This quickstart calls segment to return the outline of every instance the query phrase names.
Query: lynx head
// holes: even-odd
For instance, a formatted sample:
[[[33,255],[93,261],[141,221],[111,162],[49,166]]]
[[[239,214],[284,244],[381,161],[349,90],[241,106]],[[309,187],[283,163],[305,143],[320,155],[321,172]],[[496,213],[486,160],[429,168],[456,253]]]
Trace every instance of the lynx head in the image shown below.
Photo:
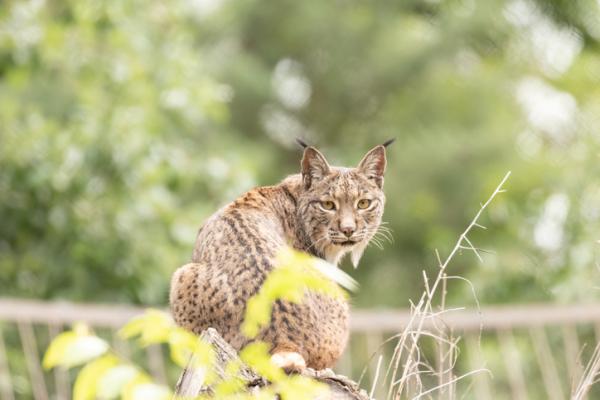
[[[386,166],[386,147],[391,141],[370,150],[355,168],[336,167],[330,166],[323,155],[316,148],[306,146],[301,163],[302,189],[298,201],[298,217],[314,251],[332,263],[337,264],[343,255],[351,251],[351,260],[356,268],[366,246],[379,229],[384,208],[385,198],[383,191],[384,174]]]

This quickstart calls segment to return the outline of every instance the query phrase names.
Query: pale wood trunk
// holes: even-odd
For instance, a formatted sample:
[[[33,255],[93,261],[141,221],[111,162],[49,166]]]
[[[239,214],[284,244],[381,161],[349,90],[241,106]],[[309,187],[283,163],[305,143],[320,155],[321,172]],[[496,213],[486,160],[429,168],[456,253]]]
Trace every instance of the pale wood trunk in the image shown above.
[[[210,343],[214,347],[217,357],[215,365],[215,372],[220,379],[228,379],[225,367],[229,361],[236,360],[242,365],[237,375],[246,385],[249,392],[255,391],[267,385],[267,381],[241,362],[236,351],[221,337],[215,329],[210,328],[202,333],[201,340]],[[302,375],[309,377],[326,384],[330,389],[328,396],[317,400],[370,400],[368,395],[364,390],[360,389],[356,383],[344,376],[337,375],[330,369],[318,371],[307,369]],[[188,366],[184,369],[177,383],[175,390],[175,397],[194,398],[200,395],[212,393],[211,387],[204,385],[204,372],[193,370],[194,360],[193,358],[188,362]]]

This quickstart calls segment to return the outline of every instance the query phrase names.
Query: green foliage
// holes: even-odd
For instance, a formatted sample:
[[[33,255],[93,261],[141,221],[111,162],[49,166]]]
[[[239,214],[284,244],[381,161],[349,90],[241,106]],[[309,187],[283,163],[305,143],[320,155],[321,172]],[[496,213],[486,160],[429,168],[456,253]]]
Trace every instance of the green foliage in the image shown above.
[[[275,394],[279,394],[283,399],[295,399],[302,398],[311,399],[323,394],[328,390],[324,385],[309,378],[297,375],[286,375],[281,369],[274,367],[270,360],[269,349],[269,345],[263,342],[255,342],[246,346],[240,353],[240,358],[259,374],[273,383],[264,391],[268,394],[269,398],[273,398]],[[249,399],[254,397],[248,395]]]
[[[168,388],[152,382],[151,378],[138,367],[116,355],[103,340],[90,333],[86,326],[79,324],[71,331],[63,332],[54,339],[47,350],[44,360],[44,368],[62,367],[67,368],[85,364],[78,374],[73,391],[73,400],[113,399],[132,400],[160,400],[170,398],[171,394]],[[226,366],[227,378],[218,380],[213,367],[216,360],[215,352],[211,345],[192,333],[177,326],[166,312],[149,309],[143,315],[133,318],[118,333],[124,339],[137,338],[137,342],[143,347],[153,344],[165,344],[169,346],[172,361],[182,368],[186,367],[191,358],[196,363],[191,367],[204,372],[204,384],[215,387],[215,397],[221,399],[256,399],[256,394],[247,393],[246,387],[236,376],[241,364],[232,361]],[[244,331],[253,333],[248,337],[255,337],[261,327],[270,321],[273,302],[279,299],[300,303],[307,289],[333,296],[345,296],[344,292],[334,282],[323,275],[315,258],[287,248],[277,256],[277,267],[266,279],[262,289],[250,299],[245,314]],[[271,362],[269,353],[270,347],[266,342],[254,341],[240,350],[240,359],[272,384],[261,390],[258,398],[273,399],[278,393],[282,399],[313,398],[326,392],[326,386],[309,378],[298,376],[289,376]]]
[[[194,355],[199,367],[213,364],[215,355],[209,345],[198,340],[195,335],[186,330],[176,326],[169,315],[159,310],[148,310],[144,315],[136,317],[123,327],[119,333],[122,338],[127,339],[139,336],[139,342],[141,346],[147,346],[153,344],[167,343],[169,345],[171,358],[175,363],[181,367],[185,367],[191,355]]]
[[[335,164],[355,164],[366,149],[394,135],[399,140],[389,149],[386,218],[394,232],[394,243],[381,252],[369,249],[355,275],[364,288],[352,299],[358,306],[406,306],[418,293],[421,267],[435,268],[434,247],[444,253],[480,199],[507,169],[515,172],[506,199],[494,205],[485,223],[492,230],[474,244],[497,252],[486,256],[484,269],[471,257],[460,258],[455,271],[474,281],[484,302],[596,299],[595,282],[599,215],[597,114],[600,107],[600,65],[598,19],[600,7],[595,1],[572,2],[545,0],[317,2],[213,2],[213,8],[188,0],[125,0],[116,2],[73,0],[63,2],[7,0],[0,4],[0,291],[5,295],[95,301],[132,302],[157,305],[165,303],[170,273],[188,260],[198,226],[217,208],[257,184],[271,184],[298,170],[299,150],[292,140],[299,135],[318,145]],[[453,301],[465,304],[468,288],[450,291]],[[549,225],[555,240],[538,232]],[[558,204],[559,219],[552,217],[552,204]],[[563,196],[567,201],[552,203],[553,195]]]
[[[104,373],[100,373],[90,374],[92,379],[96,379],[96,376],[102,376],[97,385],[97,397],[103,399],[117,399],[121,392],[121,388],[124,388],[126,384],[133,388],[132,383],[144,376],[135,365],[122,364],[114,367]],[[82,385],[82,386],[87,388],[94,387],[92,384]],[[127,389],[123,392],[127,393]],[[81,381],[81,377],[78,381]]]
[[[119,398],[126,400],[149,399],[168,399],[170,395],[169,389],[151,382],[150,377],[139,368],[127,361],[120,358],[112,351],[104,340],[92,334],[85,325],[79,324],[72,330],[61,333],[51,342],[46,352],[43,363],[44,368],[48,369],[58,367],[66,369],[85,364],[79,372],[73,388],[73,400],[87,400],[100,399],[107,400]],[[123,329],[133,335],[137,327],[152,330],[150,322],[157,322],[159,312],[151,310],[145,316],[137,318]],[[165,340],[158,339],[158,335],[151,335],[150,341],[146,334],[140,342],[145,344],[158,343]],[[158,328],[161,333],[172,330],[179,330],[171,324],[168,328],[163,325]],[[190,351],[197,351],[196,346],[184,349]],[[169,318],[165,315],[161,315],[163,321]],[[146,324],[141,323],[140,320],[145,320]],[[178,351],[184,350],[183,345]]]
[[[199,222],[229,195],[233,188],[252,184],[248,173],[235,171],[243,160],[204,157],[197,149],[214,142],[228,113],[222,86],[212,78],[191,32],[196,23],[188,16],[188,2],[180,1],[165,6],[160,2],[129,1],[116,2],[76,1],[61,2],[11,1],[0,4],[0,221],[0,286],[4,295],[123,301],[162,305],[170,273],[189,253]]]
[[[43,361],[43,365],[46,369],[58,366],[69,368],[85,363],[103,354],[107,351],[109,346],[105,341],[90,333],[89,329],[85,325],[77,324],[72,331],[64,332],[60,334],[53,340],[44,357]]]
[[[277,268],[271,272],[256,295],[249,299],[246,308],[246,315],[241,328],[244,335],[253,339],[270,321],[273,305],[276,299],[280,299],[295,303],[300,303],[307,289],[335,297],[345,297],[345,294],[334,281],[327,279],[317,267],[319,260],[304,253],[285,248],[279,254],[276,262]]]
[[[105,381],[104,377],[107,373],[112,371],[115,367],[119,366],[119,359],[111,354],[108,354],[92,361],[85,365],[79,373],[73,389],[73,398],[80,400],[93,400],[100,396],[100,391],[105,391],[104,387],[99,384]],[[119,393],[118,388],[122,388],[124,384],[110,388],[115,390],[117,396]],[[116,396],[107,397],[110,398],[115,398]],[[99,396],[95,396],[97,392]]]
[[[166,314],[158,310],[154,310],[150,309],[143,315],[134,318],[123,327],[119,332],[119,334],[122,338],[127,339],[139,335],[139,341],[142,346],[146,346],[152,344],[160,343],[168,341],[172,326],[172,319]]]

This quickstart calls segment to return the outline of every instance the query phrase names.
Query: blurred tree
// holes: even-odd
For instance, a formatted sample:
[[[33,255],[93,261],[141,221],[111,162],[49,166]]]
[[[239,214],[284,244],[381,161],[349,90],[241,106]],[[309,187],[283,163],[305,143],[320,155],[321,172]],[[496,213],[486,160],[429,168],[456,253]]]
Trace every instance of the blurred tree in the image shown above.
[[[434,248],[446,252],[506,170],[514,170],[507,195],[495,203],[486,217],[489,230],[474,235],[475,244],[494,251],[480,264],[470,254],[458,259],[450,271],[472,278],[483,302],[498,302],[555,299],[566,301],[598,297],[594,282],[600,210],[597,115],[600,105],[599,3],[592,1],[386,1],[278,2],[198,0],[178,0],[167,4],[153,0],[44,2],[11,0],[0,4],[0,291],[5,295],[165,304],[170,272],[188,260],[197,227],[220,206],[256,184],[271,184],[298,170],[299,151],[292,142],[297,135],[307,138],[339,164],[355,164],[367,148],[392,136],[399,138],[390,151],[386,188],[388,199],[386,214],[396,240],[382,251],[370,249],[356,273],[363,287],[354,301],[361,306],[407,306],[408,298],[420,292],[421,269],[435,269]],[[470,289],[457,286],[450,294],[463,305]]]

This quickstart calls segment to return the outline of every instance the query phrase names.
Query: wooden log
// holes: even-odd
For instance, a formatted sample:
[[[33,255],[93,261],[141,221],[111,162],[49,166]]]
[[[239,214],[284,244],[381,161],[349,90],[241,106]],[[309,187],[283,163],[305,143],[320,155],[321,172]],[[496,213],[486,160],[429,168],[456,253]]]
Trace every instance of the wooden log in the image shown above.
[[[231,379],[226,370],[226,365],[233,360],[241,366],[236,377],[242,381],[250,393],[268,385],[267,380],[257,374],[240,360],[237,353],[219,334],[215,329],[210,328],[202,333],[201,340],[211,344],[216,352],[216,360],[213,371],[219,379]],[[318,371],[309,368],[301,374],[328,385],[330,390],[328,396],[317,400],[370,400],[368,394],[349,378],[336,374],[330,369]],[[205,371],[194,370],[195,360],[193,355],[187,366],[183,371],[176,385],[175,392],[175,398],[191,398],[212,393],[212,389],[204,384]]]

